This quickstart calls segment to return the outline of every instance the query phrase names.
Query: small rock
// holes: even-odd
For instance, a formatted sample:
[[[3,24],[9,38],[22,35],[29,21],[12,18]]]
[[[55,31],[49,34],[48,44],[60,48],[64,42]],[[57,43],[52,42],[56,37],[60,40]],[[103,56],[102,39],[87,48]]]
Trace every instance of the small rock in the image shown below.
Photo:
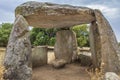
[[[57,59],[52,62],[53,67],[57,69],[65,67],[65,66],[67,62],[63,59],[57,60]]]
[[[103,80],[120,80],[120,78],[116,73],[112,72],[107,72],[105,75],[105,79]]]
[[[91,56],[83,54],[79,54],[81,55],[78,55],[78,61],[80,62],[81,66],[91,66],[92,65],[92,61]]]

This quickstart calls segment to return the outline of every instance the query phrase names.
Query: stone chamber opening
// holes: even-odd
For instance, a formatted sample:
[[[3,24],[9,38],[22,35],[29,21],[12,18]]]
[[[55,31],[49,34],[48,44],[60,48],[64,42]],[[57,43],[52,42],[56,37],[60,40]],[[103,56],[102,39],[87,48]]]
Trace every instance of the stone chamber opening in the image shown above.
[[[31,28],[32,30],[30,31],[31,35],[30,33],[30,38],[32,46],[32,53],[33,59],[31,60],[33,60],[32,64],[33,62],[33,67],[39,66],[48,63],[46,64],[51,64],[52,61],[55,60],[55,49],[57,48],[54,48],[55,44],[55,43],[57,44],[59,43],[60,44],[63,46],[67,45],[64,42],[66,40],[63,38],[66,38],[67,42],[70,41],[70,39],[67,37],[71,36],[71,39],[72,40],[66,48],[66,51],[68,47],[69,49],[69,46],[73,46],[70,48],[73,49],[73,52],[70,53],[74,54],[73,53],[76,55],[72,55],[75,57],[72,57],[73,61],[73,62],[77,59],[78,62],[77,56],[78,58],[78,54],[89,55],[89,56],[91,55],[90,51],[89,34],[89,30],[90,24],[84,24],[82,25],[77,25],[70,28],[62,28],[58,29],[50,28],[52,29],[38,28]],[[62,37],[60,41],[58,42],[56,43],[56,34],[57,34],[57,40],[60,36]],[[68,52],[64,53],[58,53],[61,54],[64,56],[69,56]],[[59,32],[60,30],[62,34],[58,34],[57,32]],[[91,60],[89,61],[89,60],[85,62],[89,62],[91,63]],[[42,59],[46,61],[45,62],[43,61],[42,60]],[[83,65],[85,65],[84,63],[83,61]],[[64,43],[63,45],[62,43],[63,43]],[[38,58],[38,62],[37,60]],[[70,34],[71,33],[73,34]],[[87,54],[88,53],[90,54]],[[71,61],[72,63],[72,60]],[[36,63],[38,64],[35,64]]]
[[[51,36],[52,37],[56,38],[55,39],[54,43],[50,47],[49,44],[44,44],[38,43],[39,46],[33,47],[32,53],[33,75],[33,80],[39,80],[40,78],[44,80],[48,80],[47,79],[51,80],[56,79],[60,80],[64,80],[68,79],[71,80],[75,79],[78,80],[82,79],[82,76],[86,76],[85,80],[90,80],[90,77],[87,72],[87,68],[91,66],[92,64],[90,48],[89,43],[89,26],[86,24],[82,24],[84,25],[77,25],[70,28],[51,29],[48,29],[36,28],[37,35],[38,33],[43,31],[46,35],[45,36],[44,34],[38,37],[41,38],[41,36],[44,41],[46,39],[44,39],[47,34],[47,32],[44,32],[47,30]],[[64,51],[60,51],[65,53],[58,53],[56,54],[59,54],[60,58],[57,56],[57,60],[55,63],[56,58],[55,51],[56,44],[59,45],[57,48],[64,47],[63,50],[65,50],[65,52]],[[68,60],[68,64],[63,68],[61,67],[60,63],[57,63],[57,61],[61,60],[61,64],[62,62],[61,58],[62,59],[64,59]],[[83,72],[78,71],[77,73],[77,69],[81,70]],[[59,64],[59,66],[55,66],[55,64]],[[50,38],[48,41],[48,38],[46,42],[49,42]],[[33,29],[34,31],[36,30],[34,29]],[[65,43],[68,42],[68,44]],[[33,44],[32,41],[31,43]],[[82,42],[82,46],[81,44]],[[69,48],[70,46],[70,50]],[[67,59],[66,57],[67,55]],[[68,77],[69,75],[69,79]],[[85,47],[86,46],[88,47]],[[70,53],[72,54],[69,54]],[[46,74],[48,75],[45,75]]]

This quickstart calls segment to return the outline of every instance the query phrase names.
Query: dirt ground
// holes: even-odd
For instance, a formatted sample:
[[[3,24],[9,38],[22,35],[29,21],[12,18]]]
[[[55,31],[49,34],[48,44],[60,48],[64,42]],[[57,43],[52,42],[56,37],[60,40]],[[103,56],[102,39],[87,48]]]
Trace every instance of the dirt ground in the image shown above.
[[[82,67],[78,64],[74,64],[76,63],[72,64],[69,64],[64,67],[66,68],[60,69],[55,69],[51,66],[50,65],[42,66],[38,68],[33,69],[33,79],[31,80],[90,80],[90,76],[87,74],[86,70],[87,68],[86,67]]]
[[[33,69],[33,79],[31,80],[90,80],[90,77],[86,71],[87,68],[85,67],[81,67],[80,64],[79,64],[73,63],[75,64],[68,64],[62,69],[54,69],[51,65],[47,65],[43,66]],[[48,64],[52,63],[50,62],[53,61],[55,59],[53,51],[49,51],[48,54]],[[0,65],[1,63],[2,62],[5,51],[5,48],[0,48]]]

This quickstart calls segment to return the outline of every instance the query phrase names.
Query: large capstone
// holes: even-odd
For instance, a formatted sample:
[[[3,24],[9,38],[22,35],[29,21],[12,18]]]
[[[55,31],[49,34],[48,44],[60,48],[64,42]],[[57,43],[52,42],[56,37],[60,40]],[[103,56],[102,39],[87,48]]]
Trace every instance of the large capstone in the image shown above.
[[[5,56],[4,65],[6,69],[6,71],[4,75],[4,79],[7,80],[31,80],[32,75],[31,62],[31,44],[29,38],[29,30],[27,21],[22,17],[24,16],[18,15],[17,14],[16,19],[13,26],[12,32],[11,32],[7,48]]]
[[[73,60],[71,59],[76,57],[75,56],[77,53],[77,45],[75,44],[77,44],[75,35],[73,31],[69,30],[61,30],[57,32],[56,36],[55,51],[55,55],[56,59],[62,59],[66,60],[67,63],[69,63]]]
[[[104,70],[110,72],[110,71],[113,72],[119,72],[120,70],[120,66],[119,55],[120,51],[119,48],[118,43],[115,36],[113,31],[109,23],[99,10],[96,10],[94,11],[95,13],[97,24],[97,29],[98,27],[97,31],[98,30],[97,32],[99,32],[99,34],[98,37],[96,37],[95,38],[96,41],[94,45],[96,48],[96,44],[97,45],[101,46],[98,48],[98,47],[94,50],[97,51],[101,51],[96,54],[100,53],[101,57],[98,58],[101,58],[102,63],[104,63]],[[96,39],[99,37],[100,39],[98,40]],[[96,36],[95,34],[94,34],[95,37]],[[98,41],[98,45],[97,43]]]
[[[30,25],[31,26],[35,27],[50,28],[57,27],[55,28],[66,27],[72,27],[70,26],[86,23],[90,23],[95,20],[94,14],[94,10],[91,9],[86,7],[80,7],[67,5],[63,5],[48,3],[43,3],[32,1],[28,1],[30,2],[27,2],[23,4],[22,4],[16,8],[15,12],[16,16],[18,14],[23,15]]]

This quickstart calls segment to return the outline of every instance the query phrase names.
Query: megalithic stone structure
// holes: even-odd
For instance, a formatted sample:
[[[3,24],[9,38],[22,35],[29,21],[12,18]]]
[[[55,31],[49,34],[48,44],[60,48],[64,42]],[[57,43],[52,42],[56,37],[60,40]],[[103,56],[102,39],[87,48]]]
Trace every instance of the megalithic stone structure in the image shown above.
[[[4,75],[4,79],[7,80],[31,80],[32,75],[31,62],[31,45],[29,37],[29,29],[27,21],[25,20],[23,16],[19,15],[18,16],[17,14],[16,19],[13,26],[12,32],[11,32],[8,44],[6,53],[4,63],[6,71]]]
[[[113,31],[109,23],[99,10],[95,10],[94,12],[94,14],[95,12],[96,22],[98,26],[97,26],[99,34],[100,40],[100,47],[101,48],[99,48],[94,50],[99,51],[99,49],[100,49],[101,56],[101,60],[104,64],[104,69],[106,73],[107,71],[110,72],[110,71],[113,72],[120,72],[120,65],[119,56],[120,52],[119,52],[120,50],[118,44],[118,43],[115,36]],[[98,43],[94,44],[97,45],[97,44]]]
[[[104,68],[105,72],[109,71],[117,72],[115,73],[120,72],[120,51],[116,38],[112,29],[109,23],[108,22],[99,10],[94,10],[86,7],[82,7],[67,5],[63,5],[48,3],[42,3],[33,1],[29,1],[17,7],[15,11],[16,18],[9,40],[8,44],[4,61],[4,63],[6,70],[4,77],[5,80],[31,80],[32,78],[31,59],[31,45],[29,37],[29,30],[28,25],[35,27],[42,28],[69,28],[75,25],[86,24],[91,23],[90,32],[90,41],[94,68],[100,68],[102,63],[104,63]],[[73,53],[77,54],[76,53],[77,48],[75,36],[73,32],[69,30],[62,30],[57,32],[57,37],[55,47],[55,54],[57,59],[64,59],[69,63],[72,59],[76,59],[73,57]]]

